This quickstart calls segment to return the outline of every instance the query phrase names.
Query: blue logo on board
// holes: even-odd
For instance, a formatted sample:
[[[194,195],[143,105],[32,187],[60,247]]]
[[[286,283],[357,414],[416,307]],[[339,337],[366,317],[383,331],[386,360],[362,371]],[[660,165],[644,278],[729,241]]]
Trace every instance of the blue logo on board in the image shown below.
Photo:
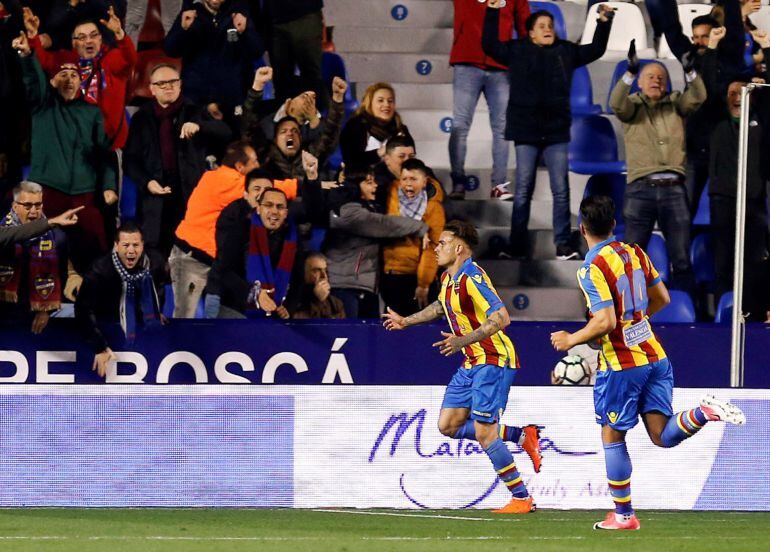
[[[528,296],[524,294],[520,293],[515,296],[512,301],[514,307],[518,310],[523,310],[528,308],[530,302]]]
[[[480,181],[478,177],[474,175],[467,175],[465,183],[465,189],[468,191],[474,191],[478,189],[480,185]]]
[[[446,133],[450,133],[452,129],[453,124],[453,120],[452,117],[444,117],[440,122],[439,126],[442,131]]]
[[[391,10],[391,15],[393,19],[399,21],[403,21],[408,15],[408,8],[401,4],[396,4]]]
[[[432,63],[428,60],[423,59],[417,62],[416,66],[416,70],[418,74],[425,76],[430,74],[432,70]]]

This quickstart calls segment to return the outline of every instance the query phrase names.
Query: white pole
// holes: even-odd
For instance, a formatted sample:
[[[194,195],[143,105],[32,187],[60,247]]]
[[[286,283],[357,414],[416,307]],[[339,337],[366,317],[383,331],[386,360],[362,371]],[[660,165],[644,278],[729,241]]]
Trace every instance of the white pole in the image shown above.
[[[742,87],[741,96],[741,109],[739,133],[738,168],[736,198],[736,219],[733,287],[733,301],[731,343],[731,364],[730,383],[731,387],[742,387],[744,378],[743,351],[744,342],[743,335],[745,321],[742,310],[744,263],[744,244],[745,234],[747,166],[750,95],[755,88],[755,84],[749,84]]]

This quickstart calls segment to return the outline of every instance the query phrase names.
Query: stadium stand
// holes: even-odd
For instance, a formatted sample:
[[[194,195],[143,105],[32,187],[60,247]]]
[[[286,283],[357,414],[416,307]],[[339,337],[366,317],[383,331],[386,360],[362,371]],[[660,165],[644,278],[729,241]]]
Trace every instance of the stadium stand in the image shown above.
[[[584,65],[574,70],[571,90],[570,103],[573,116],[589,115],[593,115],[601,113],[602,109],[600,105],[594,103],[593,94],[593,88],[588,70]]]
[[[718,324],[725,324],[730,323],[732,315],[733,303],[733,292],[731,291],[722,295],[717,306],[714,322]]]
[[[620,173],[625,171],[625,162],[618,158],[618,141],[613,126],[609,119],[600,115],[592,115],[584,117],[575,117],[572,124],[571,133],[572,140],[569,149],[569,165],[572,172],[589,175],[611,173]]]
[[[671,303],[657,313],[652,316],[651,320],[656,323],[694,323],[696,319],[695,307],[689,294],[683,291],[675,290],[670,290],[669,292]]]
[[[648,48],[648,34],[642,13],[637,4],[622,2],[603,2],[617,11],[608,43],[607,51],[601,59],[613,61],[625,58],[628,50],[628,45],[631,40],[636,40],[637,52],[640,58],[652,57],[656,54],[653,49]],[[599,4],[595,4],[588,10],[581,40],[581,44],[586,44],[591,42],[595,30]]]
[[[711,236],[707,233],[701,233],[694,237],[691,244],[690,251],[690,257],[695,278],[696,284],[712,286],[716,280],[713,251],[711,240]]]
[[[682,27],[684,33],[688,35],[691,31],[693,18],[703,15],[708,15],[711,11],[713,5],[704,3],[700,4],[692,3],[694,4],[678,4],[679,17]],[[658,49],[658,58],[674,59],[675,57],[669,47],[665,37],[661,37]]]

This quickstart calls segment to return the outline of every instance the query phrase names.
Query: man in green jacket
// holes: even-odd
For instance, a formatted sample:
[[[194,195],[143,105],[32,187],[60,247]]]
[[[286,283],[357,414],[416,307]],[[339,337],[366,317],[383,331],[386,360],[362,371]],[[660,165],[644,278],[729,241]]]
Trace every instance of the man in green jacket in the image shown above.
[[[624,242],[646,248],[657,220],[663,232],[672,266],[673,287],[690,291],[693,285],[692,269],[689,258],[690,234],[690,220],[685,178],[685,118],[696,111],[706,100],[707,95],[704,83],[693,67],[694,57],[690,52],[681,58],[687,85],[684,92],[668,92],[668,73],[664,66],[656,62],[648,63],[641,69],[633,40],[629,51],[628,70],[617,83],[610,96],[610,106],[622,123],[623,127],[628,174],[623,213],[625,224]],[[640,92],[628,94],[637,75]]]
[[[19,53],[23,79],[32,115],[31,169],[28,179],[44,186],[48,214],[54,216],[79,205],[84,205],[78,224],[69,233],[75,267],[79,272],[87,269],[91,261],[107,251],[104,222],[99,206],[117,203],[116,177],[102,115],[98,107],[87,103],[81,98],[80,77],[76,58],[70,51],[58,51],[50,81],[46,77],[37,58],[32,53],[26,36],[22,33],[13,42],[12,46]]]

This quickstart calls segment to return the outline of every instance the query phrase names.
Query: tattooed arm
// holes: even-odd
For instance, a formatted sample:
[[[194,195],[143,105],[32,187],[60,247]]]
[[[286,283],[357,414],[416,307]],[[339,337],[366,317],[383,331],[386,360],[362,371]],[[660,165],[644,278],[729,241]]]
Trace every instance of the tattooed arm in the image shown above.
[[[439,301],[435,301],[424,309],[414,314],[407,317],[403,317],[394,312],[392,309],[388,308],[386,313],[382,315],[383,320],[383,325],[388,331],[401,330],[409,326],[425,323],[442,317],[444,313],[443,309]]]
[[[502,307],[491,314],[485,322],[478,328],[472,332],[464,336],[456,336],[450,333],[442,332],[443,340],[433,344],[434,347],[438,347],[440,351],[444,356],[448,356],[471,344],[478,342],[493,335],[502,330],[510,324],[510,317],[505,307]]]

